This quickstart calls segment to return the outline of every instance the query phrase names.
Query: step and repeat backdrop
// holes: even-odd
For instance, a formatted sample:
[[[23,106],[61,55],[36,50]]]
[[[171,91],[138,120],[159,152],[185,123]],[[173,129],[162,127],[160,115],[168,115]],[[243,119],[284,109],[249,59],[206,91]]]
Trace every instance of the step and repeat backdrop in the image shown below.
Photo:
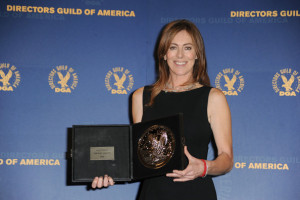
[[[177,0],[125,0],[71,0],[65,1],[51,0],[35,1],[1,0],[0,6],[0,199],[114,199],[131,200],[136,198],[140,182],[120,184],[110,188],[93,190],[88,185],[73,185],[69,179],[70,128],[75,124],[130,124],[130,96],[137,88],[154,83],[156,76],[154,53],[159,32],[165,24],[177,19],[187,19],[195,23],[201,32],[205,41],[209,75],[213,86],[223,91],[229,103],[232,115],[234,157],[234,168],[230,173],[213,178],[219,200],[266,200],[299,199],[300,159],[300,122],[300,2],[296,0],[241,1],[237,0],[226,1],[194,0],[183,1]],[[210,145],[209,158],[213,159],[214,151]]]

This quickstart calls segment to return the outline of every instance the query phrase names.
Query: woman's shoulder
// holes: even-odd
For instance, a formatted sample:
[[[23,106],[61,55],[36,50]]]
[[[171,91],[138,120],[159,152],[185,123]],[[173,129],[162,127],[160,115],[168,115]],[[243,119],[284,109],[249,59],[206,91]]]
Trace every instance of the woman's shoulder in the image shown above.
[[[144,90],[144,88],[147,86],[143,87],[142,87],[134,91],[132,98],[135,99],[142,98]]]
[[[209,87],[211,88],[210,91],[210,95],[214,95],[219,96],[217,95],[225,96],[223,92],[219,89],[214,87]]]
[[[227,102],[226,98],[224,94],[220,89],[214,88],[213,87],[210,89],[208,101],[212,103],[216,103]]]
[[[143,96],[144,93],[148,94],[149,93],[150,95],[151,91],[151,90],[153,86],[151,85],[146,85],[146,86],[139,88],[135,91],[134,90],[133,97],[136,96],[134,97],[139,97]]]

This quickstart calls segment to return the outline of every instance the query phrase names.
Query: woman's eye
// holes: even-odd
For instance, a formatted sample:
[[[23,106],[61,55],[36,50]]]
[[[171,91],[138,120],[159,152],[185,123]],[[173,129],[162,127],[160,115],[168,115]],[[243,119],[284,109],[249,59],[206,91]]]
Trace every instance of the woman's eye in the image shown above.
[[[170,46],[169,50],[170,49],[171,50],[175,50],[177,48],[174,46]]]
[[[186,50],[191,50],[193,48],[191,47],[185,47]]]

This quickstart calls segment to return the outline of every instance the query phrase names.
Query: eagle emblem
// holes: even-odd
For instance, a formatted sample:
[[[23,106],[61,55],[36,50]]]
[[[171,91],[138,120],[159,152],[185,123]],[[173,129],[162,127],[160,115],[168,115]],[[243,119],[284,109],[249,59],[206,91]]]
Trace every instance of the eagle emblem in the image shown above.
[[[287,80],[287,78],[283,75],[281,75],[282,81],[285,83],[281,86],[283,87],[287,90],[285,91],[288,92],[294,89],[291,88],[291,87],[295,79],[295,78],[292,74],[289,80]]]
[[[151,142],[153,151],[152,153],[153,155],[153,161],[160,161],[158,160],[164,158],[163,152],[165,149],[168,141],[168,137],[166,132],[163,132],[159,139],[154,136],[156,135],[151,134],[148,136],[148,140]]]
[[[0,80],[3,84],[3,86],[9,86],[10,85],[9,81],[12,76],[12,74],[13,74],[11,70],[9,70],[9,71],[6,75],[1,69],[0,71],[0,75],[2,79],[0,79]]]
[[[57,72],[58,76],[60,80],[59,82],[58,80],[58,84],[60,84],[62,88],[68,87],[67,83],[70,78],[70,74],[71,73],[67,72],[66,76],[63,76],[61,72]]]
[[[228,79],[230,78],[226,75],[224,75],[224,76],[226,83],[224,86],[228,88],[229,92],[231,90],[235,90],[235,88],[233,86],[235,83],[237,79],[236,75],[234,74],[232,78],[233,79]]]
[[[116,83],[113,84],[115,85],[119,88],[117,89],[120,90],[124,88],[124,86],[123,85],[126,79],[126,75],[124,73],[121,78],[120,80],[119,76],[115,73],[113,74],[115,79]]]

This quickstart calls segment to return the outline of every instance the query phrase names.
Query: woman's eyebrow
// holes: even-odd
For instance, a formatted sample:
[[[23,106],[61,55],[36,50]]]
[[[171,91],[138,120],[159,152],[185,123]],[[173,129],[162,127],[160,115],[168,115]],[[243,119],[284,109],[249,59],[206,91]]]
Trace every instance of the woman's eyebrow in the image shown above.
[[[187,44],[183,44],[183,46],[188,45],[192,45],[192,43],[185,43]],[[177,45],[178,47],[178,44],[176,43],[171,43],[171,45]]]

